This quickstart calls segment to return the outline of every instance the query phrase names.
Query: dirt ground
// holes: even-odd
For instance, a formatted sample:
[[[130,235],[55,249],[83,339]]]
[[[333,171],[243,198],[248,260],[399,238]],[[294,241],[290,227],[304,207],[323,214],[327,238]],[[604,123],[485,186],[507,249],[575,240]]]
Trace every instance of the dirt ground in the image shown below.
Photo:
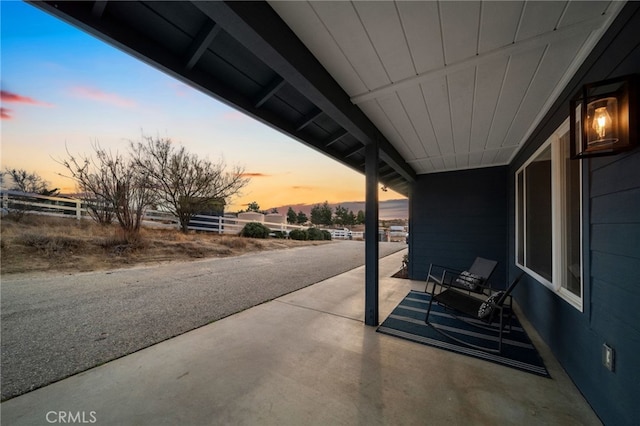
[[[204,258],[236,256],[249,252],[283,249],[295,247],[332,243],[328,241],[300,241],[281,239],[256,239],[205,232],[191,232],[185,235],[177,230],[142,228],[140,241],[135,244],[126,244],[121,236],[117,225],[102,226],[92,221],[28,215],[17,221],[4,217],[0,223],[0,275],[12,274],[50,271],[67,272],[82,272],[103,270],[143,264],[155,264]]]

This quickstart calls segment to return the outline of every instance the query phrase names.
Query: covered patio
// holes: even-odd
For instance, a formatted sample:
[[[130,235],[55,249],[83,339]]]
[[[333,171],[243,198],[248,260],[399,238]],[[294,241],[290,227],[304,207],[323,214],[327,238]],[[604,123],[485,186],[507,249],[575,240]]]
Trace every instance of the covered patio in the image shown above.
[[[523,324],[543,358],[552,378],[542,377],[386,335],[362,322],[364,266],[348,272],[48,386],[2,403],[2,422],[13,425],[40,425],[57,419],[61,412],[103,425],[177,425],[234,424],[238,425],[361,424],[567,424],[598,425],[599,420],[548,349],[528,323]],[[411,289],[424,290],[424,282],[393,278],[404,253],[400,252],[380,260],[380,313],[385,318]]]
[[[325,336],[348,345],[359,341],[356,358],[342,357],[335,370],[358,371],[361,386],[348,390],[345,424],[361,416],[386,416],[385,407],[396,406],[416,422],[467,421],[487,407],[498,410],[494,421],[538,415],[552,407],[570,417],[552,417],[548,422],[590,423],[593,419],[574,418],[560,367],[551,365],[553,381],[522,376],[511,371],[499,374],[495,367],[380,336],[360,324],[376,327],[398,300],[387,292],[378,259],[378,192],[381,184],[410,198],[409,276],[417,281],[424,279],[430,262],[464,269],[477,255],[500,262],[491,279],[498,289],[524,271],[523,284],[514,293],[523,312],[605,424],[638,424],[638,354],[640,350],[638,266],[640,259],[640,149],[605,156],[570,160],[572,98],[587,84],[640,74],[640,2],[576,1],[266,2],[126,2],[108,1],[80,2],[32,1],[35,5],[152,65],[166,73],[366,175],[366,269],[354,282],[354,297],[346,312],[344,298],[326,299],[325,293],[309,296],[323,307],[310,319],[294,324],[286,315],[270,319],[294,336]],[[326,363],[303,351],[288,368],[277,359],[271,371],[257,372],[245,390],[250,396],[267,383],[269,394],[304,395],[288,385],[288,374],[314,375]],[[638,144],[638,112],[625,118],[631,147]],[[285,308],[280,300],[239,316],[266,314],[271,307]],[[320,345],[316,348],[329,360],[344,349]],[[238,397],[242,407],[262,407],[265,416],[275,396],[262,406]],[[342,376],[325,375],[326,389],[330,394]],[[383,372],[402,367],[400,385]],[[284,346],[288,337],[274,333],[268,344]],[[217,393],[233,387],[232,379],[208,390]],[[314,414],[328,416],[339,413],[329,404]],[[482,398],[474,400],[467,391],[480,387]],[[203,331],[225,329],[221,323]],[[390,398],[400,398],[400,405],[390,404]],[[536,175],[536,164],[545,169]]]

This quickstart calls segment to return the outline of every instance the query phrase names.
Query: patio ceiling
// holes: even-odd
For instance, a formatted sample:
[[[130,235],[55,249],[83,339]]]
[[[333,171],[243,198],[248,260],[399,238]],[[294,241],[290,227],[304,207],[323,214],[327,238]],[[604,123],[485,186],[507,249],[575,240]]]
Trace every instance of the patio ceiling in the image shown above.
[[[270,4],[360,108],[418,174],[507,164],[532,132],[601,36],[624,3],[603,1],[527,1],[321,2],[270,1]]]
[[[406,196],[417,174],[507,164],[530,134],[625,3],[592,1],[514,2],[313,2],[95,1],[36,1],[32,4],[84,30],[192,86],[228,104],[356,170],[365,172],[365,146],[376,142],[380,151],[379,181]]]

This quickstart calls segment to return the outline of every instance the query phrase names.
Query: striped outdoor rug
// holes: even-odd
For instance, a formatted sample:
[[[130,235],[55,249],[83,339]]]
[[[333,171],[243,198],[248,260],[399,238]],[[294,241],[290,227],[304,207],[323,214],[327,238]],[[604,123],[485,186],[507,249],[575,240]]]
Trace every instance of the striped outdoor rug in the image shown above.
[[[516,317],[512,318],[512,332],[503,335],[502,354],[496,354],[485,352],[465,346],[440,334],[424,322],[430,295],[419,291],[410,291],[409,293],[382,324],[378,327],[376,331],[427,345],[482,359],[545,377],[550,376],[539,354]],[[454,335],[462,340],[472,340],[476,344],[496,347],[498,339],[497,331],[486,330],[472,326],[451,316],[443,307],[434,303],[430,315],[430,321],[450,334]]]

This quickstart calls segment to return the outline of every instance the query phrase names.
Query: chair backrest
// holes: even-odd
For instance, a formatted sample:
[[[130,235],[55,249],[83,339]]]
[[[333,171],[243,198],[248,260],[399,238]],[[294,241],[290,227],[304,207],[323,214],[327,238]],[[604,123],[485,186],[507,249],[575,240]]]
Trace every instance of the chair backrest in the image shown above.
[[[504,303],[506,299],[511,293],[515,287],[520,281],[524,275],[526,273],[522,272],[510,285],[504,292],[500,298],[496,301],[496,305],[502,306]]]
[[[481,257],[477,257],[472,265],[468,271],[473,274],[482,277],[486,281],[490,278],[498,263],[497,261],[489,260]]]

